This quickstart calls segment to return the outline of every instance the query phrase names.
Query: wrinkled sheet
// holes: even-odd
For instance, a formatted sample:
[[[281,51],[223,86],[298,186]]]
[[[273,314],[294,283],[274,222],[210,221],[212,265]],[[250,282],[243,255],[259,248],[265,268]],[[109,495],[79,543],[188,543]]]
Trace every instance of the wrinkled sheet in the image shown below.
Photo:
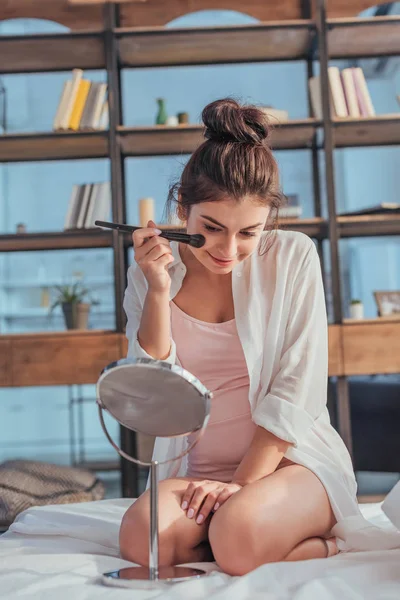
[[[102,585],[100,577],[102,573],[131,565],[118,557],[118,531],[122,516],[133,500],[120,499],[87,503],[37,508],[30,509],[21,514],[8,532],[0,537],[0,596],[2,600],[26,599],[53,600],[97,600],[104,598],[111,600],[127,599],[144,600],[151,598],[167,600],[260,600],[345,600],[398,600],[400,596],[400,549],[342,553],[332,558],[298,562],[267,564],[243,577],[231,577],[220,572],[214,563],[202,564],[209,572],[207,577],[174,585],[161,584],[155,589],[121,589]],[[394,528],[378,504],[360,505],[364,516],[381,527]]]

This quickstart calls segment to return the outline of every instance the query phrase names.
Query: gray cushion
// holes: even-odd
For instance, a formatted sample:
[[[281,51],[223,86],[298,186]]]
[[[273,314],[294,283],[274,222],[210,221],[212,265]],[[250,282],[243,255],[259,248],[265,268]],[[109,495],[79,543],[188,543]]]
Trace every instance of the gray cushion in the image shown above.
[[[11,524],[19,513],[33,506],[41,506],[53,504],[73,503],[100,500],[104,497],[104,485],[94,474],[86,470],[73,467],[56,465],[38,461],[20,460],[11,460],[0,464],[0,526],[7,526]]]

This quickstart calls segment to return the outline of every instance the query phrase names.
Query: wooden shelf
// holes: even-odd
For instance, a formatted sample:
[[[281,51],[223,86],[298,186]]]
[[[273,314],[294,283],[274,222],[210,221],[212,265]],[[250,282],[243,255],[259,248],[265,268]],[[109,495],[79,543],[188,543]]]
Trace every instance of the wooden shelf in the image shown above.
[[[104,131],[61,132],[9,134],[0,135],[0,162],[50,161],[55,160],[108,158],[108,132]]]
[[[367,57],[388,56],[400,54],[400,16],[387,16],[383,17],[359,18],[342,18],[328,19],[327,23],[329,31],[328,36],[328,42],[330,58],[335,59],[346,58],[344,59]]]
[[[0,252],[31,251],[73,249],[111,247],[112,243],[112,232],[95,228],[93,229],[72,230],[70,231],[36,233],[16,234],[0,235]]]
[[[379,318],[372,320],[368,320],[355,323],[344,323],[342,327],[342,336],[344,363],[344,375],[390,374],[400,372],[400,319],[384,319]]]
[[[203,132],[204,128],[200,125],[181,125],[176,127],[166,126],[138,127],[119,127],[118,132],[123,155],[132,157],[183,154],[190,154],[204,141]],[[272,145],[275,150],[284,149],[298,149],[311,147],[315,132],[319,122],[313,119],[306,119],[287,122],[276,126],[272,133]]]
[[[350,118],[340,119],[336,119],[332,122],[334,126],[333,131],[334,143],[337,148],[371,146],[396,145],[400,145],[400,114],[384,115],[378,117],[354,119]]]
[[[280,229],[287,230],[298,231],[304,233],[312,238],[319,239],[324,239],[327,237],[328,231],[327,221],[324,218],[317,218],[303,219],[283,219],[283,218],[279,220]]]
[[[0,338],[0,386],[31,386],[64,385],[96,383],[103,368],[110,363],[122,357],[122,335],[111,331],[97,331],[87,330],[29,334],[7,335]]]
[[[339,227],[339,233],[341,238],[356,237],[366,237],[394,235],[400,235],[400,215],[398,214],[386,215],[370,215],[348,216],[338,216],[337,220]]]
[[[71,70],[75,68],[90,69],[105,69],[105,60],[103,42],[103,31],[80,31],[78,32],[34,35],[0,36],[0,56],[5,58],[0,64],[0,72],[6,74],[59,71]]]
[[[115,33],[118,39],[119,53],[122,66],[131,68],[236,63],[305,59],[309,55],[312,42],[315,35],[315,25],[309,20],[295,20],[293,21],[282,21],[252,25],[191,28],[167,28],[161,27],[116,29]]]

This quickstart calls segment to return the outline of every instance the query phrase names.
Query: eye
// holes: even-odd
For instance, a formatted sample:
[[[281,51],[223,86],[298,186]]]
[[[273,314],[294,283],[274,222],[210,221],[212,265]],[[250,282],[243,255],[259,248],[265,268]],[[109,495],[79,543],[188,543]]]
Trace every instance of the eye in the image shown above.
[[[241,236],[242,235],[246,237],[255,237],[256,234],[255,233],[247,232],[241,232]]]
[[[204,224],[204,227],[207,231],[212,232],[220,232],[221,230],[217,228],[207,224]]]

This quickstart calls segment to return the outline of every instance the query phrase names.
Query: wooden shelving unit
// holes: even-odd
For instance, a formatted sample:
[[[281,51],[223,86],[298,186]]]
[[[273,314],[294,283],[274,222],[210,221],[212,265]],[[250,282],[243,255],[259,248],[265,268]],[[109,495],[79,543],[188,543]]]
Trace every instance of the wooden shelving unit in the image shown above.
[[[26,36],[0,36],[0,56],[8,58],[2,64],[1,72],[8,74],[42,72],[53,72],[69,70],[78,67],[92,70],[105,68],[104,47],[104,36],[103,31],[81,31],[57,34],[45,34]]]
[[[27,36],[0,36],[0,65],[0,72],[8,74],[61,71],[79,67],[85,69],[105,69],[112,94],[109,130],[97,132],[33,133],[0,136],[0,162],[46,161],[106,158],[110,159],[113,221],[124,220],[126,205],[124,178],[124,161],[131,157],[190,154],[203,139],[201,127],[196,125],[173,127],[126,127],[121,116],[121,73],[123,69],[191,66],[283,61],[304,61],[307,66],[307,77],[314,74],[314,60],[318,60],[321,75],[324,112],[322,122],[311,118],[281,124],[273,130],[271,142],[275,150],[310,150],[313,166],[315,218],[282,220],[281,227],[302,232],[317,240],[321,256],[323,252],[322,240],[328,239],[334,300],[334,321],[329,328],[329,374],[338,378],[337,395],[338,429],[350,450],[352,445],[347,376],[354,374],[399,372],[400,368],[400,322],[375,320],[370,322],[350,323],[343,319],[341,301],[339,238],[400,234],[400,216],[337,216],[334,180],[334,149],[400,144],[400,119],[398,115],[384,115],[371,119],[330,119],[330,100],[326,85],[328,64],[331,59],[400,55],[400,17],[348,18],[327,18],[324,0],[314,3],[301,3],[301,10],[288,11],[281,6],[272,7],[274,15],[286,12],[282,20],[243,26],[198,28],[130,27],[133,22],[145,23],[144,9],[139,3],[133,7],[107,5],[102,13],[99,7],[77,9],[71,6],[63,18],[68,25],[76,21],[81,29],[68,33]],[[131,244],[131,237],[103,230],[77,231],[0,235],[0,251],[5,252],[110,247],[114,254],[114,281],[117,331],[99,332],[2,336],[0,340],[0,385],[64,385],[68,383],[90,383],[96,381],[100,369],[109,362],[125,355],[126,351],[122,305],[127,267],[127,249]],[[136,490],[135,473],[129,465],[122,464],[123,492],[134,497]],[[329,219],[321,218],[321,179],[327,191]],[[323,150],[325,171],[319,175],[317,154]],[[156,14],[153,23],[163,23],[163,15]],[[242,3],[232,0],[232,7],[242,8]],[[126,435],[121,445],[131,443]],[[60,13],[54,2],[54,14]],[[170,7],[162,10],[172,15]],[[271,14],[264,7],[261,14]]]
[[[108,145],[108,133],[104,131],[83,131],[81,132],[64,132],[20,134],[8,134],[0,135],[0,162],[52,161],[59,160],[109,158]]]
[[[0,252],[32,251],[47,250],[80,249],[83,248],[93,248],[112,247],[112,232],[98,229],[85,229],[60,232],[35,233],[0,235]]]
[[[315,24],[310,20],[300,20],[252,25],[196,28],[179,28],[167,29],[163,27],[149,28],[123,28],[114,30],[118,40],[121,66],[130,68],[221,64],[306,59],[310,53],[316,32]]]
[[[333,18],[327,20],[329,52],[332,59],[338,59],[361,58],[383,56],[392,56],[400,54],[400,39],[399,34],[400,20],[400,16],[380,16],[368,18]]]

